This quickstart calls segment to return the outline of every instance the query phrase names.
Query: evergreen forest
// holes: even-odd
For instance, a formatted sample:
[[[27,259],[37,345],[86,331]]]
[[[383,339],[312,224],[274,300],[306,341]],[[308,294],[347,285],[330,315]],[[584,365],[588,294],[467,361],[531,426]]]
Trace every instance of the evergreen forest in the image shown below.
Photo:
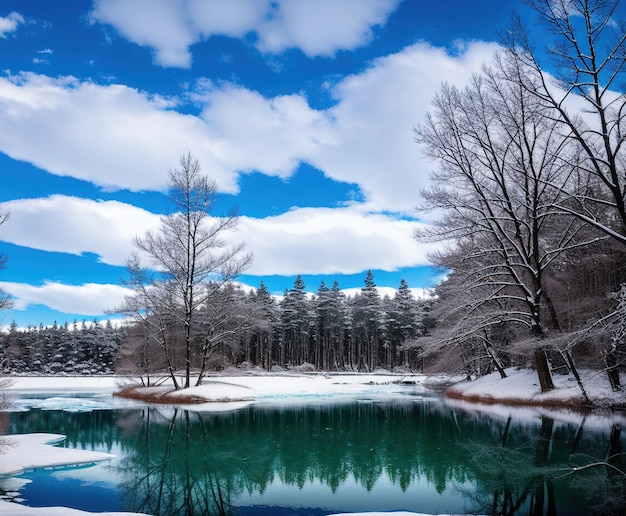
[[[209,370],[221,370],[228,367],[260,368],[277,371],[282,369],[340,371],[373,371],[380,368],[388,369],[419,370],[423,367],[420,340],[433,323],[429,315],[431,301],[415,299],[405,281],[401,281],[394,297],[381,297],[375,284],[373,274],[369,272],[360,293],[347,297],[336,282],[329,288],[322,281],[315,295],[307,294],[305,284],[299,276],[279,301],[272,296],[264,284],[248,293],[232,284],[222,289],[218,305],[222,316],[218,322],[212,309],[213,332],[222,337],[212,345]],[[166,371],[167,364],[157,343],[147,338],[139,325],[113,326],[109,320],[103,324],[96,322],[33,327],[21,331],[13,324],[8,333],[0,335],[0,353],[3,374],[137,374],[145,376]],[[172,365],[176,368],[183,366],[182,348],[172,348]]]

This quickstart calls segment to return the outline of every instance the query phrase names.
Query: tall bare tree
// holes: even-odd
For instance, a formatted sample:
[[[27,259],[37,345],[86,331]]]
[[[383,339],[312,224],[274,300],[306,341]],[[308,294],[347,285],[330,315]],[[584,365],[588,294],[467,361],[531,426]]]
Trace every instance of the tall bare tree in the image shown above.
[[[134,291],[117,310],[133,317],[145,330],[147,335],[159,345],[170,375],[176,388],[191,386],[192,368],[203,372],[208,353],[219,336],[214,333],[219,324],[212,318],[224,315],[208,310],[213,304],[214,299],[222,295],[222,289],[239,275],[251,262],[251,255],[246,253],[244,244],[229,245],[223,237],[238,226],[238,218],[235,212],[218,218],[210,215],[216,201],[217,184],[202,174],[199,162],[188,153],[180,159],[180,168],[169,171],[169,199],[173,207],[172,213],[162,217],[159,229],[135,238],[134,243],[137,250],[127,263],[129,277],[128,284]],[[179,382],[175,373],[181,367],[185,377]],[[149,260],[146,268],[142,263],[142,256]],[[196,383],[201,382],[202,374],[198,374]],[[233,331],[230,324],[227,331]]]
[[[507,33],[505,42],[509,56],[526,70],[526,74],[519,77],[519,85],[551,110],[550,116],[563,136],[574,142],[581,150],[574,164],[596,181],[596,188],[581,196],[575,191],[570,199],[563,199],[559,207],[564,211],[579,217],[606,234],[626,245],[626,156],[624,148],[625,137],[626,95],[623,82],[626,74],[626,24],[619,16],[620,0],[524,0],[534,10],[552,38],[551,44],[546,48],[548,59],[541,60],[543,53],[533,44],[529,33],[518,18]]]
[[[556,123],[561,134],[578,146],[580,152],[574,165],[586,174],[591,187],[582,194],[570,191],[570,198],[562,201],[557,207],[564,212],[573,215],[626,246],[626,153],[624,146],[626,135],[626,92],[623,87],[626,76],[626,23],[623,17],[623,3],[619,0],[525,0],[544,25],[552,39],[544,54],[534,44],[529,33],[519,19],[515,20],[505,39],[508,56],[527,70],[527,74],[520,77],[519,85],[551,110],[551,117]],[[607,352],[607,365],[621,362],[615,355],[624,354],[624,350],[612,346]]]
[[[5,411],[7,409],[8,403],[5,397],[0,392],[0,434],[3,433],[8,421]],[[7,292],[0,288],[0,311],[10,309],[13,305],[13,297]],[[0,210],[0,226],[7,221],[9,217],[9,213],[5,211]],[[7,258],[6,254],[0,253],[0,269],[5,269]],[[9,380],[0,378],[0,390],[4,388],[8,385]],[[4,365],[3,363],[5,359],[4,355],[0,352],[0,370],[4,369]],[[5,444],[1,438],[0,440],[0,447]]]
[[[527,71],[508,56],[497,55],[491,66],[485,66],[463,91],[445,84],[434,100],[433,108],[417,131],[417,141],[423,144],[425,153],[439,162],[439,168],[431,175],[435,186],[422,192],[427,208],[443,210],[444,216],[428,230],[415,233],[419,240],[451,242],[451,248],[432,257],[436,264],[455,270],[461,293],[457,300],[461,309],[472,316],[463,318],[464,330],[453,337],[457,342],[460,334],[489,344],[488,335],[492,328],[503,323],[526,326],[533,338],[534,358],[542,390],[549,390],[553,385],[542,339],[547,326],[559,329],[558,319],[545,284],[545,276],[553,263],[562,253],[597,240],[598,236],[586,235],[585,225],[578,219],[555,209],[569,199],[564,186],[579,188],[578,168],[571,165],[579,151],[558,131],[559,123],[551,118],[550,109],[518,83]],[[549,316],[548,326],[542,315],[546,310]]]
[[[4,290],[0,288],[0,311],[10,309],[13,305],[13,298],[9,293]],[[5,268],[8,258],[6,254],[0,252],[0,270]],[[9,218],[9,212],[0,210],[0,225],[6,222]]]

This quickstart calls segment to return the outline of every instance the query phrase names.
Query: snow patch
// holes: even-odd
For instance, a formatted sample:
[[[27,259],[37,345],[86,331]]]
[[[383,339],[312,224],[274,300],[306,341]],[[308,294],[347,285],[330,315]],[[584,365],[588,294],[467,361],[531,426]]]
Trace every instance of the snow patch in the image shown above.
[[[54,445],[64,440],[65,436],[57,434],[36,433],[32,434],[17,434],[3,437],[8,442],[1,448],[2,459],[0,463],[0,475],[12,475],[19,474],[25,470],[37,468],[72,466],[94,463],[111,459],[113,455],[105,453],[56,447]]]

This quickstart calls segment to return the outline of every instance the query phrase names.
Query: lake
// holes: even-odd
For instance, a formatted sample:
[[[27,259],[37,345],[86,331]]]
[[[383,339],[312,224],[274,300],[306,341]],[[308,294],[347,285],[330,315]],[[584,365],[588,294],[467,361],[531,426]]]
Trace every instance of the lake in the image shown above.
[[[68,436],[63,446],[113,453],[117,458],[97,465],[29,471],[17,477],[0,480],[0,493],[31,506],[65,506],[91,511],[135,511],[158,515],[197,514],[260,515],[324,515],[334,512],[405,510],[424,513],[533,514],[623,514],[626,460],[620,454],[626,443],[620,428],[625,419],[619,415],[599,416],[525,409],[477,410],[470,405],[449,401],[416,386],[400,396],[339,400],[311,400],[289,403],[266,400],[231,412],[201,413],[168,407],[120,404],[110,397],[66,398],[53,396],[16,400],[24,410],[11,413],[9,433],[50,432]]]

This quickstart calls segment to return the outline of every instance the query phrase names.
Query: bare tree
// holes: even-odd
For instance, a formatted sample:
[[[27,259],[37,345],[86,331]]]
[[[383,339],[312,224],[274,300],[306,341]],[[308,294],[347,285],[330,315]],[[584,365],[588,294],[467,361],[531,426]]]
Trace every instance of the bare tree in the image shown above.
[[[199,162],[188,153],[180,159],[180,168],[169,171],[169,198],[173,207],[173,213],[162,217],[158,231],[149,231],[142,237],[135,238],[134,244],[138,251],[128,260],[129,285],[134,291],[116,311],[130,315],[160,347],[164,361],[176,388],[191,386],[191,371],[195,367],[203,371],[208,352],[215,341],[213,313],[206,313],[215,297],[221,295],[222,288],[237,277],[251,263],[251,255],[245,253],[245,244],[229,245],[223,237],[238,226],[238,218],[234,212],[222,217],[214,217],[209,214],[216,204],[217,184],[202,174]],[[185,377],[179,382],[175,373],[181,367]],[[141,261],[142,255],[148,258],[148,266],[144,267]],[[197,384],[202,380],[199,374]]]
[[[457,271],[456,280],[465,294],[457,299],[465,312],[472,316],[459,319],[465,322],[463,334],[488,344],[489,328],[504,323],[526,326],[535,340],[534,358],[542,390],[550,390],[553,386],[543,339],[547,326],[559,330],[558,318],[545,284],[545,275],[562,253],[598,240],[597,236],[587,234],[583,221],[555,209],[569,199],[564,185],[579,189],[578,168],[570,164],[576,160],[578,149],[558,131],[559,123],[553,120],[547,107],[518,83],[527,70],[508,56],[496,55],[491,66],[486,66],[463,91],[445,84],[433,102],[433,108],[417,131],[417,141],[423,144],[425,153],[439,162],[440,166],[432,175],[434,187],[422,192],[427,208],[444,210],[444,216],[429,229],[415,234],[419,240],[451,242],[452,248],[433,256],[434,263]],[[491,347],[486,345],[487,354],[492,354]]]
[[[8,402],[3,393],[0,393],[0,434],[3,433],[8,423],[8,419],[5,412],[8,407]],[[7,292],[0,288],[0,311],[10,309],[13,305],[13,297]],[[0,226],[7,221],[9,217],[9,213],[5,211],[0,211]],[[6,265],[7,257],[5,254],[0,253],[0,269],[4,269]],[[6,388],[11,381],[0,377],[0,390]],[[4,370],[4,363],[5,357],[0,353],[0,370]],[[0,439],[0,448],[7,443],[4,440]]]
[[[621,244],[626,246],[626,156],[624,148],[625,137],[626,95],[623,82],[626,74],[626,22],[620,17],[621,0],[526,0],[527,4],[534,10],[552,38],[551,43],[546,49],[551,62],[543,62],[523,24],[516,18],[505,39],[506,50],[510,58],[528,71],[519,81],[520,86],[547,107],[560,132],[577,146],[580,152],[572,164],[587,176],[590,187],[583,192],[564,190],[570,195],[555,206],[562,211],[577,217]],[[617,355],[623,354],[623,343],[613,343],[605,351],[608,370],[620,361]],[[549,63],[552,74],[545,71]],[[611,285],[613,291],[618,285]],[[612,382],[620,378],[616,375]]]
[[[558,206],[565,212],[576,216],[626,245],[626,157],[624,149],[626,105],[626,94],[623,89],[623,82],[626,71],[626,24],[616,17],[621,0],[525,0],[546,26],[553,39],[546,51],[552,63],[542,62],[528,32],[518,18],[507,33],[505,41],[509,57],[526,70],[526,74],[519,77],[519,85],[550,109],[550,117],[560,132],[579,147],[580,152],[574,165],[595,180],[597,189],[588,191],[583,196],[574,191],[569,199],[564,198]],[[551,64],[556,75],[546,73],[546,64]]]
[[[10,309],[13,305],[13,298],[9,293],[4,290],[0,288],[0,311]],[[0,210],[0,225],[6,222],[9,218],[9,212],[4,211]],[[5,268],[7,261],[8,257],[4,253],[0,253],[0,270]]]

